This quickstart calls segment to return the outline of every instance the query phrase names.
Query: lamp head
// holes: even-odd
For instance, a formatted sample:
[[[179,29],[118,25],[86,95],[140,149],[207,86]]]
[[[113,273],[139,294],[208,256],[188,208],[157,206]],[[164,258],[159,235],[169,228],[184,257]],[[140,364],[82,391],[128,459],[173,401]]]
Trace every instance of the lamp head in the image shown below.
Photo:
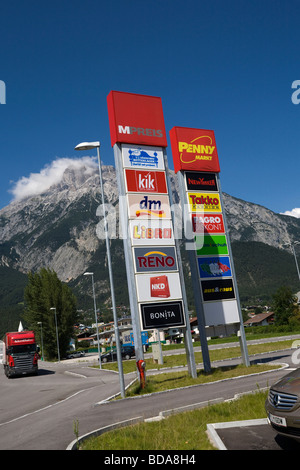
[[[74,149],[77,150],[88,150],[96,148],[100,148],[100,143],[99,141],[96,141],[92,142],[83,142],[77,145]]]

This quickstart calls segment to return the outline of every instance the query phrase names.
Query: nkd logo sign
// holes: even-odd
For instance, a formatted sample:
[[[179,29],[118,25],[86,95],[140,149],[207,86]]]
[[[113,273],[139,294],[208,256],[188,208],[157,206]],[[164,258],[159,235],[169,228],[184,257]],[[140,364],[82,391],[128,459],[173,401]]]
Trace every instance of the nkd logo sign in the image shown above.
[[[168,273],[164,274],[160,273],[154,274],[155,273],[147,274],[138,274],[134,277],[136,277],[137,292],[139,302],[150,301],[154,301],[160,299],[181,299],[182,295],[179,273],[175,272],[173,273]]]
[[[156,247],[152,247],[146,248],[134,248],[135,270],[137,273],[150,272],[158,272],[173,271],[177,271],[177,261],[174,247],[169,247],[165,246],[160,248],[159,251]]]

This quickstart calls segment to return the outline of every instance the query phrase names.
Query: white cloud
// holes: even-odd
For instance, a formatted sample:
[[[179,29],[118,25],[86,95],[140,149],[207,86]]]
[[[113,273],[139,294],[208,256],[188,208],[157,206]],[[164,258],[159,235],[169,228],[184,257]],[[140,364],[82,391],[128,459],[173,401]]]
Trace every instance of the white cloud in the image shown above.
[[[15,200],[20,200],[26,197],[37,195],[45,191],[54,184],[58,184],[62,179],[64,172],[67,168],[78,170],[84,169],[85,174],[91,174],[97,166],[96,159],[93,157],[86,157],[88,156],[77,159],[65,158],[59,158],[47,165],[38,173],[31,173],[29,177],[23,177],[13,184],[13,188],[9,191],[13,194]]]
[[[300,218],[300,208],[295,208],[290,211],[286,211],[280,214],[291,216],[298,218]]]

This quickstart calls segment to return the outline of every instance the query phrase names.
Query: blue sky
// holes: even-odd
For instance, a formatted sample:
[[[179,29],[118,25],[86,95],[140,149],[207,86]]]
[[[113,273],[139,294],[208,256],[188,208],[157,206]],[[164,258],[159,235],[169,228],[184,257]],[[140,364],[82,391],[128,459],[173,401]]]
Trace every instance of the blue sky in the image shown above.
[[[110,1],[90,0],[15,0],[1,3],[0,26],[0,79],[6,84],[6,104],[0,104],[0,209],[14,198],[10,192],[21,178],[36,174],[56,160],[83,157],[73,149],[78,142],[100,140],[102,161],[106,164],[113,164],[113,153],[110,143],[106,97],[113,90],[161,96],[167,132],[174,126],[214,129],[221,167],[221,182],[223,191],[242,199],[262,205],[278,213],[300,207],[299,163],[300,106],[292,103],[292,82],[300,78],[299,61],[299,24],[300,2],[293,0],[212,0]],[[167,149],[169,166],[173,168],[170,144]]]

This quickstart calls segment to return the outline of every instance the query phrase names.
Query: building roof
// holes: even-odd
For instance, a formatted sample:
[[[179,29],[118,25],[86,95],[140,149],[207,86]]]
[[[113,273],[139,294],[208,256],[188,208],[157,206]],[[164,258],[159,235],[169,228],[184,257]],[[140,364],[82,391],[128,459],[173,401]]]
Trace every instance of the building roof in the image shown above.
[[[270,317],[274,316],[274,312],[268,312],[266,313],[262,313],[255,315],[251,318],[244,322],[244,325],[261,323],[264,320]]]

